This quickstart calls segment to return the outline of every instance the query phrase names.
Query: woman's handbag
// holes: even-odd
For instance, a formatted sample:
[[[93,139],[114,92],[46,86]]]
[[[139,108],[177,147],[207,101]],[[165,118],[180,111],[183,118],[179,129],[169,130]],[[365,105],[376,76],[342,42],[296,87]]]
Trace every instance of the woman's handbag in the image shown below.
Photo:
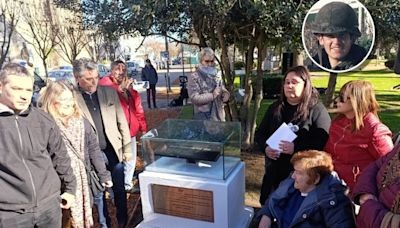
[[[104,192],[105,190],[105,188],[100,181],[100,180],[97,174],[92,166],[90,168],[92,169],[88,170],[88,168],[85,163],[85,165],[87,173],[88,183],[89,185],[93,196],[97,196],[100,192]]]
[[[72,151],[83,163],[85,167],[87,175],[88,184],[92,193],[93,196],[97,196],[100,193],[105,191],[105,187],[102,184],[94,168],[91,164],[87,164],[85,161],[78,153],[72,145],[72,144],[68,138],[64,136],[64,137],[68,142]]]

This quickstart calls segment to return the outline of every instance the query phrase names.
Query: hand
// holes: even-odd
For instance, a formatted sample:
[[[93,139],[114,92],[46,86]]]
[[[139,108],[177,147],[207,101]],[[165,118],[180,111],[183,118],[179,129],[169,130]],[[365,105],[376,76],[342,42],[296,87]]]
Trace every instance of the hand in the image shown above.
[[[72,194],[66,192],[64,193],[60,196],[62,200],[62,203],[60,205],[61,208],[65,209],[69,209],[74,202],[75,200],[75,196]]]
[[[270,159],[277,160],[279,158],[280,154],[280,152],[271,148],[268,145],[265,150],[266,156],[270,158]]]
[[[214,99],[215,98],[221,95],[222,91],[221,87],[218,86],[214,89],[213,94]]]
[[[359,200],[360,204],[361,205],[365,203],[366,201],[371,200],[377,200],[377,199],[374,195],[367,193],[362,195],[361,195]]]
[[[123,153],[123,160],[126,161],[130,161],[132,158],[132,153]]]
[[[225,89],[223,87],[222,94],[222,101],[225,103],[229,101],[230,96],[229,92]]]
[[[293,154],[294,150],[294,143],[287,141],[281,141],[281,144],[280,142],[279,147],[282,153],[289,154],[289,155]]]
[[[268,216],[264,215],[263,215],[260,221],[258,228],[267,228],[271,227],[271,220]]]
[[[110,180],[108,181],[107,181],[104,183],[102,183],[103,186],[107,188],[111,188],[113,186],[113,182]]]

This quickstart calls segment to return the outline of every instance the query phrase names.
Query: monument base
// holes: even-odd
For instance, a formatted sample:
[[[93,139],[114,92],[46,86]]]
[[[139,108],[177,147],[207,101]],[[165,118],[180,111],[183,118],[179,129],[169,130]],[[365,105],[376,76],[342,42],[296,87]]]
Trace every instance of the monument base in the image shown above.
[[[248,227],[254,214],[252,207],[244,207],[245,182],[244,177],[244,163],[240,162],[231,173],[226,180],[197,177],[148,171],[142,172],[139,176],[143,215],[144,220],[136,227],[145,228],[163,228],[167,227],[182,228],[226,228],[239,228]]]

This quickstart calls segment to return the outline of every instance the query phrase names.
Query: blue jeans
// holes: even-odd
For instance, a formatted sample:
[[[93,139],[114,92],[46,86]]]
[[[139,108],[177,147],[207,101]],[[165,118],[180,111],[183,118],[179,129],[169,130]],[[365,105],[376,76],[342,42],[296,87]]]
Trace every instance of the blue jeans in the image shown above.
[[[124,228],[127,223],[127,201],[125,189],[124,185],[124,164],[119,162],[115,154],[105,152],[108,160],[107,168],[111,173],[113,184],[112,189],[114,193],[114,200],[117,213],[117,217],[118,223],[120,228]],[[111,222],[110,218],[108,214],[107,205],[105,199],[104,193],[102,193],[94,197],[94,202],[97,206],[99,217],[99,222],[103,228],[110,227]]]
[[[132,181],[135,169],[137,158],[137,146],[136,137],[132,137],[131,140],[132,158],[132,159],[126,162],[124,162],[124,166],[125,182],[125,189],[127,190],[132,188],[133,186]]]
[[[61,213],[60,202],[57,197],[42,205],[37,208],[22,213],[11,211],[0,211],[0,227],[24,228],[28,227],[47,228],[60,228],[62,224],[61,221]]]

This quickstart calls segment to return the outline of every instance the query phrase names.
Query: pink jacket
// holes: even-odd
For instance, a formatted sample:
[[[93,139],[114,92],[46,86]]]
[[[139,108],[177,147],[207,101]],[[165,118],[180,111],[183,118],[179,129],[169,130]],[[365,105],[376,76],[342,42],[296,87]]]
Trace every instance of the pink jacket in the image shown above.
[[[137,91],[131,88],[128,90],[130,95],[129,96],[129,102],[127,102],[123,96],[121,91],[119,89],[118,85],[111,80],[110,76],[106,76],[99,80],[99,85],[105,86],[109,86],[113,88],[117,91],[120,101],[122,108],[123,109],[129,126],[130,132],[131,137],[136,136],[139,130],[142,132],[147,132],[147,124],[142,105],[140,96]]]
[[[338,173],[340,178],[344,180],[348,186],[351,192],[359,174],[371,163],[392,150],[393,144],[391,139],[392,133],[373,113],[368,113],[364,118],[364,126],[359,131],[353,132],[352,127],[353,120],[344,117],[333,120],[329,132],[329,138],[324,150],[331,154],[334,164],[334,170]]]

